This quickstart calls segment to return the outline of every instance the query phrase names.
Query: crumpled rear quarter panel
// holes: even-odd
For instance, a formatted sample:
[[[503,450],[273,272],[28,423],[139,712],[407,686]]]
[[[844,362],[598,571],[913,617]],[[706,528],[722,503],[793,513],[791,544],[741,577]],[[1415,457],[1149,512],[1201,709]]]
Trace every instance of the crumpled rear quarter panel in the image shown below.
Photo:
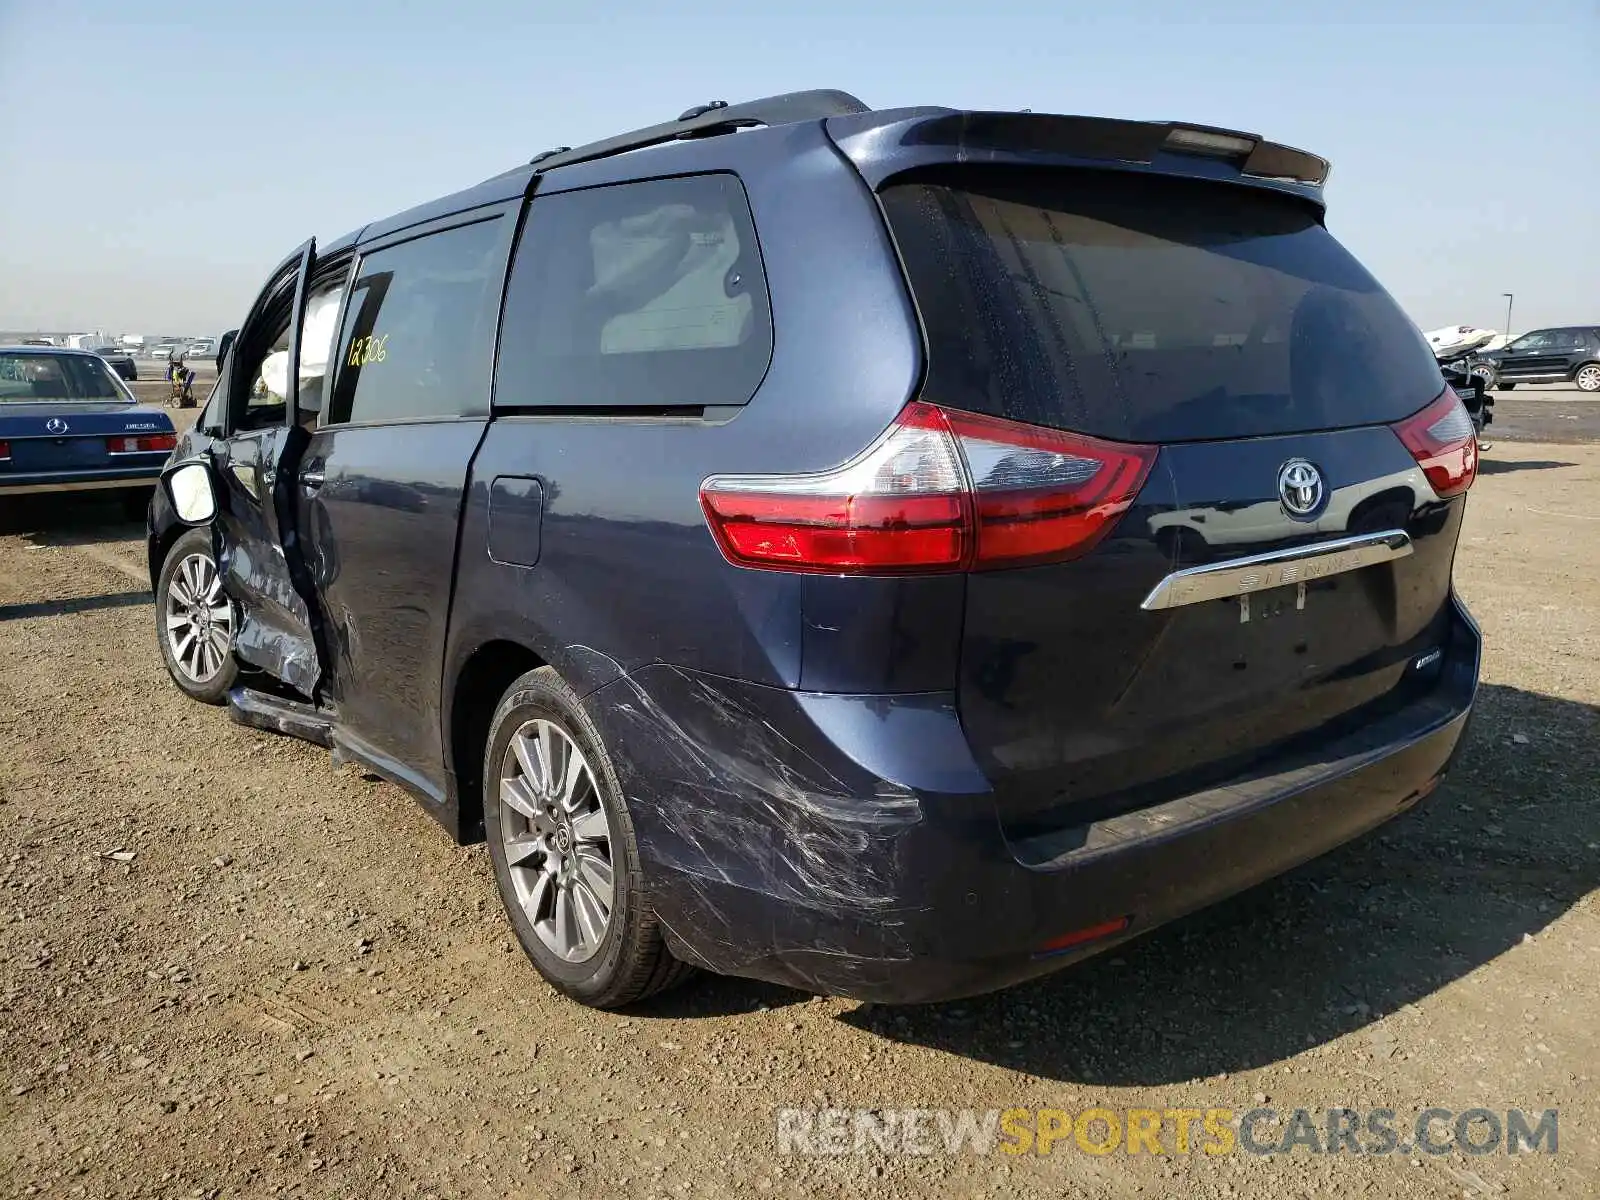
[[[927,913],[968,903],[962,871],[927,872],[928,862],[991,855],[1008,857],[983,780],[967,752],[948,692],[882,697],[797,693],[661,665],[643,669],[594,692],[584,703],[608,745],[635,825],[653,905],[678,956],[709,969],[829,992],[856,992],[922,952]]]

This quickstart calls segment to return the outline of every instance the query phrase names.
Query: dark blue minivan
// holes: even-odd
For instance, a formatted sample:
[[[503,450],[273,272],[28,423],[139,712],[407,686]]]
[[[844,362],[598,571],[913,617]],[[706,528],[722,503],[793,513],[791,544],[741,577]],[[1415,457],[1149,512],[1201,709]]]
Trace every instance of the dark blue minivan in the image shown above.
[[[148,532],[160,647],[177,685],[247,724],[312,739],[413,792],[460,841],[485,838],[512,926],[542,975],[585,1004],[623,1006],[699,967],[880,1002],[973,995],[1050,971],[1294,867],[1399,814],[1435,789],[1457,749],[1477,688],[1480,634],[1452,590],[1452,564],[1477,452],[1472,425],[1415,325],[1324,226],[1324,160],[1249,134],[1190,125],[931,108],[873,111],[839,91],[693,109],[665,125],[542,156],[493,180],[289,256],[240,326],[204,415],[173,454]]]

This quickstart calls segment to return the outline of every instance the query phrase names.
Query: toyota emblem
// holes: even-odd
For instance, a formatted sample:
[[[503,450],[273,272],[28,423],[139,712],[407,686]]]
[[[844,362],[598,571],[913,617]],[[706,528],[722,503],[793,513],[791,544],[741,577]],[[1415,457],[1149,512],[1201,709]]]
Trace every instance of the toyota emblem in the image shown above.
[[[1278,473],[1278,490],[1283,507],[1292,517],[1307,518],[1317,513],[1323,506],[1326,490],[1322,476],[1313,464],[1303,459],[1293,459],[1283,464]]]
[[[52,417],[47,420],[45,427],[47,432],[54,435],[59,435],[67,433],[69,429],[69,425],[63,418],[57,417]]]

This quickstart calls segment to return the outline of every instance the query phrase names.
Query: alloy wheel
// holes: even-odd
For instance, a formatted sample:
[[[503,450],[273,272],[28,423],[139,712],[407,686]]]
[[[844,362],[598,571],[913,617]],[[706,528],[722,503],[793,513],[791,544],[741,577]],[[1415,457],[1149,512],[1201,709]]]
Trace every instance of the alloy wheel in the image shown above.
[[[1600,365],[1591,364],[1583,367],[1577,374],[1575,382],[1580,390],[1587,392],[1595,392],[1600,391]]]
[[[221,589],[220,580],[214,561],[208,555],[190,554],[181,561],[169,582],[165,599],[165,629],[174,662],[186,678],[197,684],[204,684],[215,678],[229,660],[234,627],[232,607]]]
[[[569,963],[583,963],[597,954],[609,928],[615,902],[610,827],[593,771],[575,741],[559,724],[540,718],[523,724],[513,736],[501,764],[499,837],[515,895],[533,929],[549,952]]]

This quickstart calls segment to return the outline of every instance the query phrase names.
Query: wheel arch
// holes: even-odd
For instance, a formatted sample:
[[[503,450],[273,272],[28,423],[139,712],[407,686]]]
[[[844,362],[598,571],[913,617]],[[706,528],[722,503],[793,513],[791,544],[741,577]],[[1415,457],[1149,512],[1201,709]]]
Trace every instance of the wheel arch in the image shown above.
[[[186,531],[186,527],[175,522],[164,529],[152,531],[147,538],[147,564],[151,594],[156,593],[162,568],[174,544]]]
[[[501,638],[482,643],[461,665],[450,685],[448,745],[450,754],[449,770],[454,783],[457,814],[457,840],[464,844],[483,841],[482,763],[494,713],[510,684],[527,672],[546,665],[546,659],[519,641]]]

